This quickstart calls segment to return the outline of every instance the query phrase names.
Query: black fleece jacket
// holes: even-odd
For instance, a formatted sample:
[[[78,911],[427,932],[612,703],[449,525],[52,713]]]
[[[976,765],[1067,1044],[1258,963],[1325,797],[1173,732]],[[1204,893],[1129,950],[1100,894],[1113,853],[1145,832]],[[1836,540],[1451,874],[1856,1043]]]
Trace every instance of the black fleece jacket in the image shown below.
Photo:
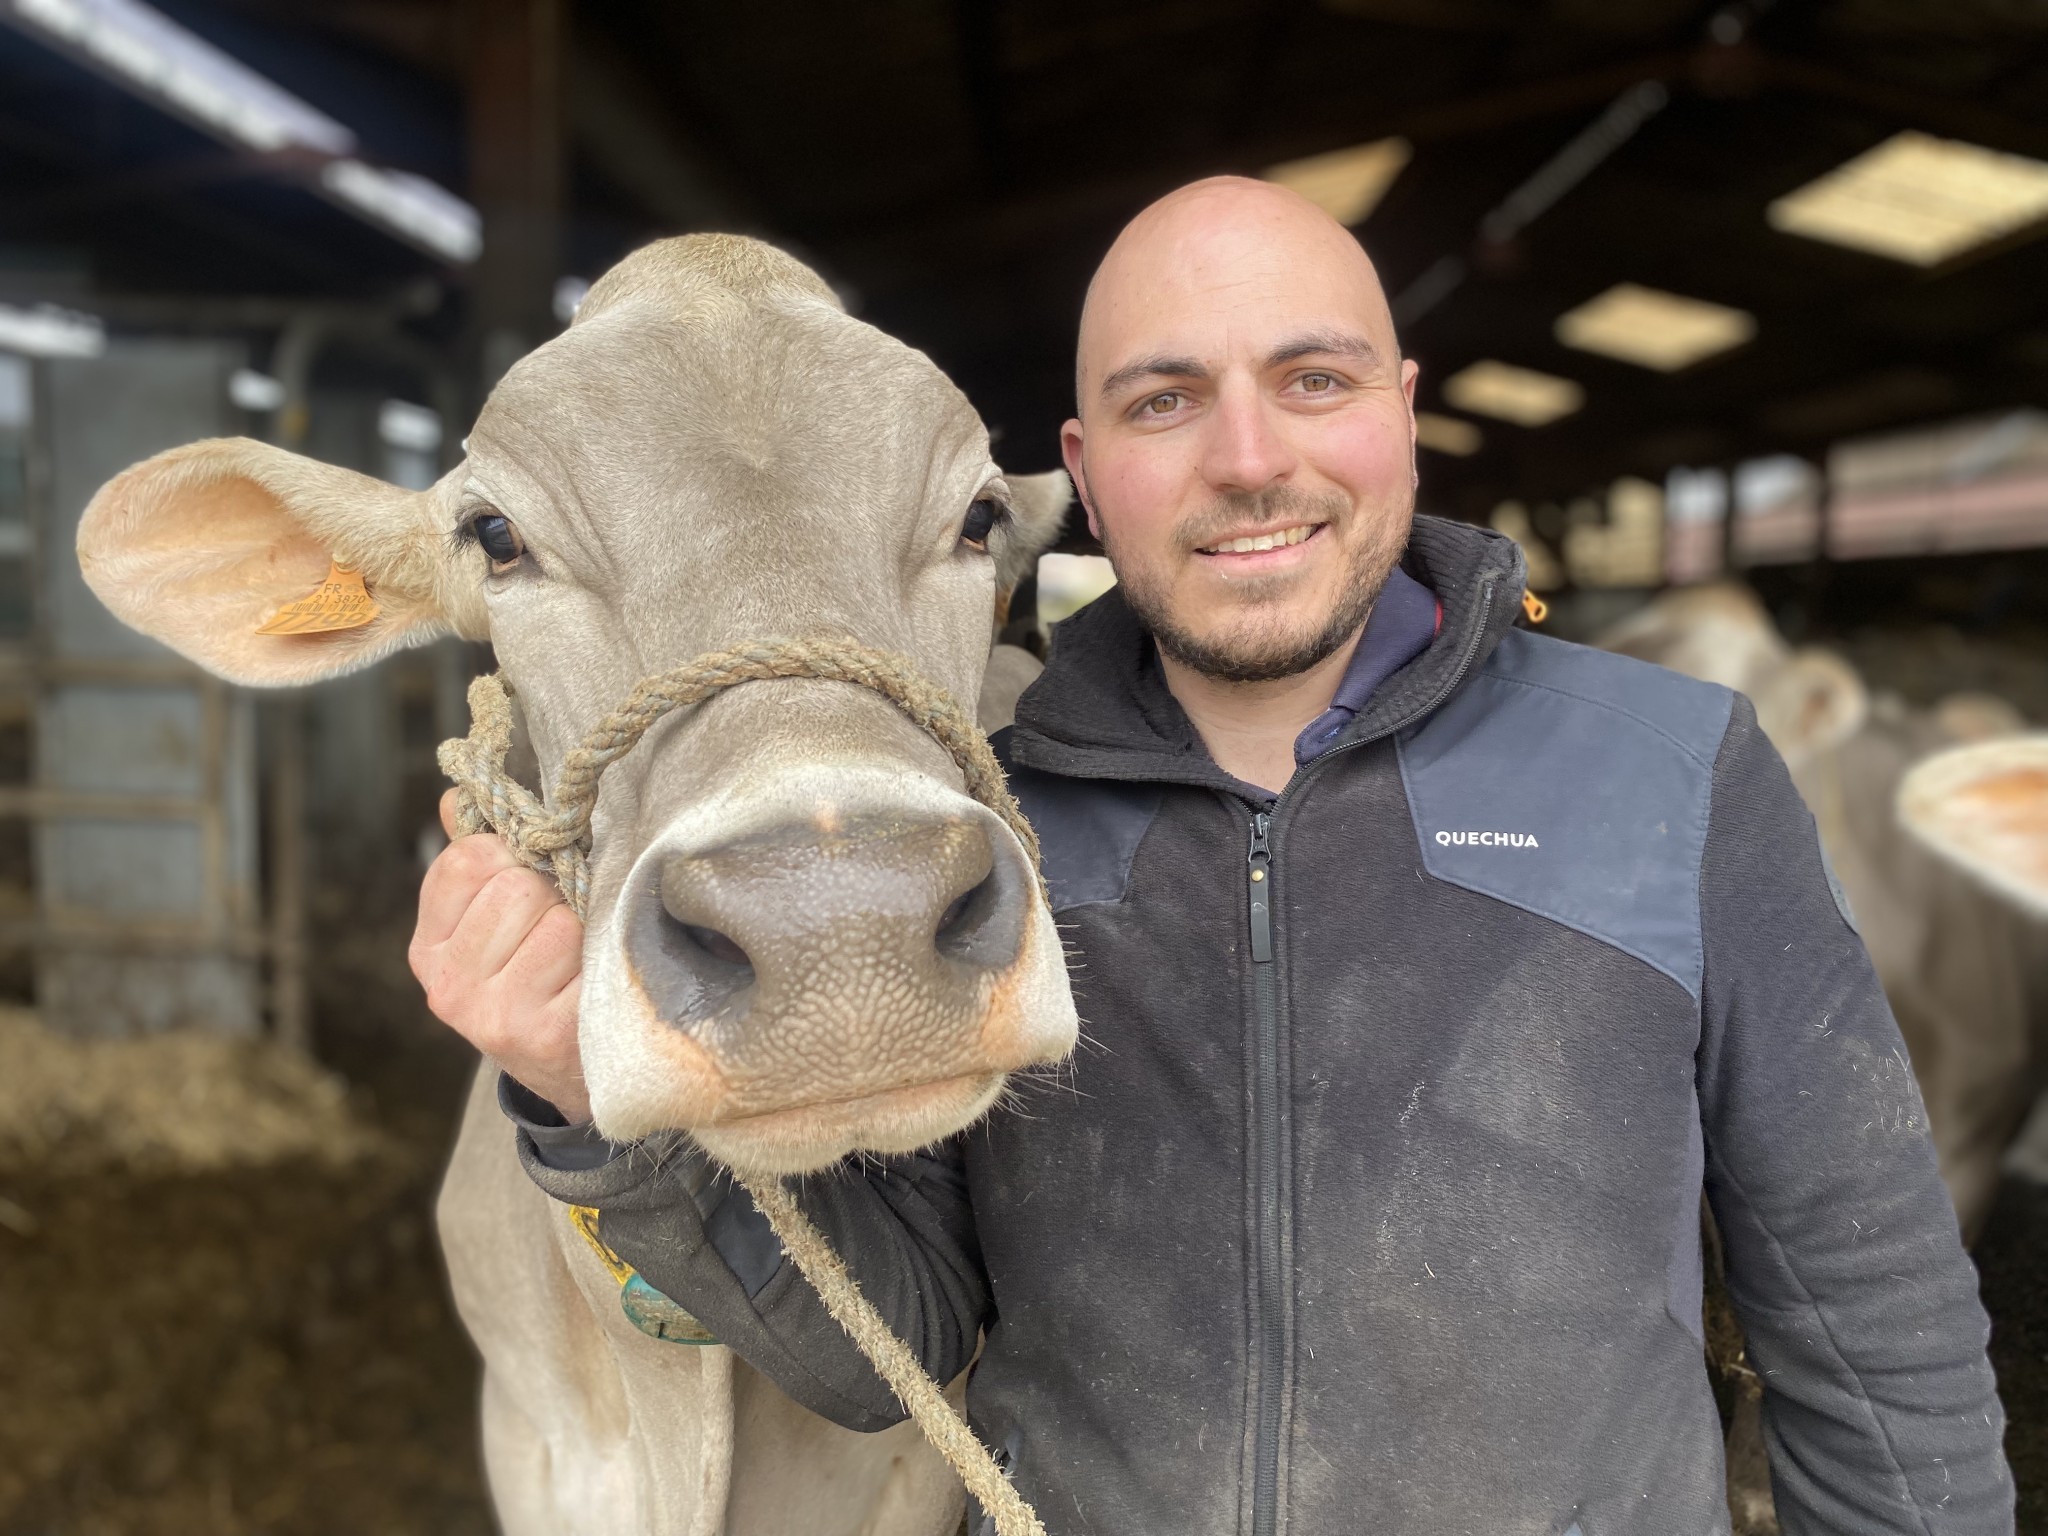
[[[1515,547],[1477,529],[1421,518],[1404,563],[1442,602],[1442,629],[1272,801],[1217,769],[1163,683],[1148,638],[1114,592],[1058,629],[1051,662],[998,747],[1041,838],[1087,1036],[1070,1073],[1020,1086],[1021,1102],[928,1155],[849,1167],[804,1182],[804,1206],[935,1376],[950,1379],[986,1340],[968,1390],[970,1417],[1056,1536],[1332,1536],[1360,1532],[1669,1536],[1726,1532],[1720,1435],[1701,1350],[1699,1200],[1703,1186],[1726,1240],[1731,1290],[1762,1378],[1779,1513],[1788,1536],[1854,1532],[1986,1536],[2012,1531],[2012,1493],[1975,1274],[1960,1246],[1900,1037],[1787,773],[1736,694],[1513,627],[1523,576]],[[881,1427],[902,1412],[780,1254],[744,1195],[690,1157],[596,1159],[514,1096],[528,1170],[556,1197],[600,1208],[604,1239],[800,1402],[853,1427]]]

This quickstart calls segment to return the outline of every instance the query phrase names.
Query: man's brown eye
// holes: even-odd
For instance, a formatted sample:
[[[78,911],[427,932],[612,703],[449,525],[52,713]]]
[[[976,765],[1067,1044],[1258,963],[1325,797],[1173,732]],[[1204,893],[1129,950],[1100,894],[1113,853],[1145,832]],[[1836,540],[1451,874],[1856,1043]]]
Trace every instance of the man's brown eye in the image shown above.
[[[993,499],[981,498],[972,503],[962,526],[961,537],[963,542],[977,549],[986,549],[988,539],[1003,513],[1002,505]]]
[[[524,553],[523,541],[507,517],[498,513],[488,513],[474,519],[472,526],[477,541],[495,567],[507,567],[516,563]]]
[[[1306,376],[1303,380],[1303,386],[1306,392],[1326,392],[1332,385],[1333,381],[1326,375],[1315,374]]]
[[[1152,414],[1167,414],[1174,410],[1178,397],[1171,393],[1165,393],[1153,397],[1147,402],[1146,409]]]

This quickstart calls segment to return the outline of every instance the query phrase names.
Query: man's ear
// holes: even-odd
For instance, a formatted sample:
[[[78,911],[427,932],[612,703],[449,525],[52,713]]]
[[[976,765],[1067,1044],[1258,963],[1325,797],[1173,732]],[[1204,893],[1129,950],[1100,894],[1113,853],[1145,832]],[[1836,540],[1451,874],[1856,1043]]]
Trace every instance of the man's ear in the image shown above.
[[[459,470],[428,491],[412,492],[249,439],[213,439],[168,451],[130,468],[104,486],[85,511],[78,533],[78,555],[87,584],[117,617],[229,681],[254,686],[300,685],[366,666],[397,649],[429,641],[451,630],[480,639],[488,632],[479,590],[459,581],[449,540]],[[378,611],[366,624],[324,633],[257,634],[280,608],[319,589],[332,561],[359,572]]]
[[[1038,474],[1005,477],[1011,492],[1009,533],[997,557],[997,591],[1008,594],[1024,577],[1035,572],[1039,556],[1058,542],[1072,498],[1072,486],[1065,472],[1056,470]]]
[[[1409,426],[1409,435],[1412,488],[1419,490],[1420,483],[1418,453],[1418,426],[1415,409],[1416,388],[1419,375],[1419,364],[1413,359],[1404,359],[1401,366],[1401,380]]]
[[[1063,424],[1061,431],[1062,456],[1076,494],[1082,504],[1090,534],[1099,543],[1103,541],[1098,511],[1092,500],[1084,466],[1082,423],[1077,419],[1070,419]]]

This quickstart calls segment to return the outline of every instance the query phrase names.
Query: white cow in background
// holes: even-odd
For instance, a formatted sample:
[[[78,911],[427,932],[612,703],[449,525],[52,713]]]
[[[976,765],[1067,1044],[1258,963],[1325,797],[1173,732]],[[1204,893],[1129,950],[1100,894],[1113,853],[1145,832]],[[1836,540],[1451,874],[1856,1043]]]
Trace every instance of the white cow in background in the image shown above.
[[[1899,821],[1917,841],[2020,912],[2025,920],[2048,930],[2048,735],[2034,734],[1955,747],[1923,760],[1906,775],[1897,796]],[[2048,1093],[2042,1094],[2005,1165],[2037,1183],[2048,1184]]]
[[[1995,1191],[2002,1159],[2033,1102],[2048,1011],[2048,931],[1901,830],[1893,808],[1900,782],[1916,762],[1943,748],[2023,731],[2023,719],[2001,700],[1959,694],[1921,711],[1889,696],[1872,697],[1851,666],[1826,651],[1788,646],[1753,592],[1729,583],[1667,592],[1597,639],[1600,645],[1740,690],[1753,700],[1761,726],[1779,750],[1813,813],[1825,848],[1898,1018],[1927,1107],[1932,1135],[1966,1240],[1975,1237]]]

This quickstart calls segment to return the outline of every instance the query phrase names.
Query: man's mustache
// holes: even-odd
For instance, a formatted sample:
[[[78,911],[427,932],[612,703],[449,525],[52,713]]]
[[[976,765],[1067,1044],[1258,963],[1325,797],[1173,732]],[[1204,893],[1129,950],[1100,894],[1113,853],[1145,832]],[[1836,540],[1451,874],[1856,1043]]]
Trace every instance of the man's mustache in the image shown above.
[[[1348,508],[1343,496],[1335,493],[1314,494],[1283,486],[1256,493],[1225,494],[1185,518],[1176,531],[1176,538],[1183,549],[1198,550],[1249,527],[1265,528],[1303,523],[1336,522]]]

